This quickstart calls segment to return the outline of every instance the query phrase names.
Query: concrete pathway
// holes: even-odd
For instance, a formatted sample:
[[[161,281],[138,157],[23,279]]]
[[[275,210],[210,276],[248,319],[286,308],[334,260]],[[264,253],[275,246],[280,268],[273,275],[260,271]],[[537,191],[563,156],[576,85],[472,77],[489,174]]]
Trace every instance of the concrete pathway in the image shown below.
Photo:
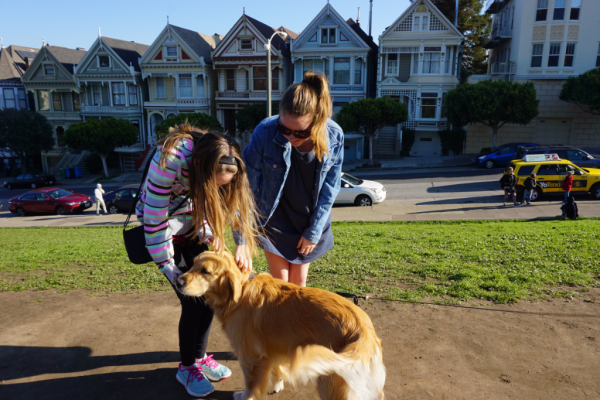
[[[392,200],[370,207],[335,206],[332,211],[332,221],[394,221],[491,220],[520,219],[527,220],[557,218],[561,213],[560,209],[561,201],[545,201],[526,206],[515,208],[511,205],[504,209],[499,203],[481,202],[482,203],[458,202],[454,199],[428,201],[402,200]],[[96,216],[95,211],[90,210],[82,214],[64,216],[50,215],[18,217],[10,212],[0,212],[0,227],[4,228],[27,227],[121,226],[127,217],[123,214]],[[592,217],[600,217],[600,203],[596,201],[578,201],[579,216]],[[138,225],[137,219],[132,218],[131,225]]]

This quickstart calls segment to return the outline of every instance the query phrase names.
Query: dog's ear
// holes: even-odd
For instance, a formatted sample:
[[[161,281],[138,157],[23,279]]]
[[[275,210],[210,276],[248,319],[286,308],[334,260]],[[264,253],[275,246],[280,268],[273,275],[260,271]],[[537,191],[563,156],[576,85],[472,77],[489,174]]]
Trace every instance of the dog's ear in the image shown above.
[[[240,299],[242,290],[241,283],[241,278],[239,273],[235,273],[238,271],[232,271],[232,269],[228,268],[226,276],[230,289],[230,295],[232,300],[237,303]],[[236,264],[233,268],[237,268]]]

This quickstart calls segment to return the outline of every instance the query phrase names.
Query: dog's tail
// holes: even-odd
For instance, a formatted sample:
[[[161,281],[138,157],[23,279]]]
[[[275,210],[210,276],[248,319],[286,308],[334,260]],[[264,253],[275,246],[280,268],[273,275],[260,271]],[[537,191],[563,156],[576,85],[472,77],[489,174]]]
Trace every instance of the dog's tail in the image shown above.
[[[308,345],[306,346],[297,348],[292,358],[289,379],[292,383],[297,383],[304,384],[321,376],[327,376],[335,374],[340,376],[354,393],[358,399],[371,400],[382,398],[383,392],[383,387],[379,388],[380,384],[372,379],[372,360],[361,360],[356,352],[352,349],[346,349],[342,352],[338,354],[323,346],[317,345]],[[385,381],[385,370],[383,370],[384,376]]]

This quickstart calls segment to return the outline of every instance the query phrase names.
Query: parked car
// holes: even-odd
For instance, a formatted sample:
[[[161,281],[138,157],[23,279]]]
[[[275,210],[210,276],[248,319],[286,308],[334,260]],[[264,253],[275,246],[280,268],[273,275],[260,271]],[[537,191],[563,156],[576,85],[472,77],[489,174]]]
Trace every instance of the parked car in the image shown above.
[[[516,189],[520,195],[524,190],[524,181],[532,172],[536,173],[537,186],[532,194],[531,200],[535,201],[548,194],[563,194],[562,185],[562,180],[565,178],[567,170],[573,172],[573,182],[571,194],[575,194],[579,192],[589,192],[594,199],[600,200],[600,169],[588,168],[581,168],[568,160],[527,162],[518,159],[515,164],[514,172],[518,179]]]
[[[14,188],[30,188],[34,189],[40,187],[51,185],[55,184],[56,180],[55,175],[47,175],[25,174],[21,174],[15,178],[4,182],[4,187],[10,190]]]
[[[382,184],[374,181],[363,180],[342,172],[341,179],[341,188],[333,204],[353,204],[357,206],[369,206],[384,201],[386,197],[386,189]]]
[[[525,147],[518,150],[515,159],[519,160],[523,160],[526,155],[545,154],[557,154],[561,160],[568,160],[582,168],[600,168],[600,159],[596,158],[590,154],[578,148],[570,146],[546,145],[533,147]]]
[[[124,213],[128,213],[136,199],[137,192],[140,184],[130,184],[125,186],[121,187],[114,191],[107,193],[103,196],[107,209],[110,214]]]
[[[51,188],[36,189],[14,197],[9,200],[9,211],[20,216],[24,216],[29,213],[34,213],[55,214],[62,215],[82,212],[86,209],[92,207],[93,201],[89,196],[83,194],[75,193],[56,187],[49,187]]]
[[[505,166],[509,164],[516,156],[517,152],[520,147],[529,147],[538,146],[538,144],[525,142],[523,143],[510,143],[499,146],[490,150],[490,151],[480,155],[477,159],[477,166],[482,167],[484,166],[489,169],[496,167]]]

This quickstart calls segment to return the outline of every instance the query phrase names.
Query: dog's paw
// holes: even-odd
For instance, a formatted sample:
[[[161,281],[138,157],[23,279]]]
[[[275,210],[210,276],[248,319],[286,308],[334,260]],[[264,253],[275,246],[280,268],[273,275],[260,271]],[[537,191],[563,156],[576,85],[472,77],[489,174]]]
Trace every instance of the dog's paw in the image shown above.
[[[273,389],[273,393],[277,393],[281,392],[284,388],[284,381],[282,380],[280,380],[274,384]]]

